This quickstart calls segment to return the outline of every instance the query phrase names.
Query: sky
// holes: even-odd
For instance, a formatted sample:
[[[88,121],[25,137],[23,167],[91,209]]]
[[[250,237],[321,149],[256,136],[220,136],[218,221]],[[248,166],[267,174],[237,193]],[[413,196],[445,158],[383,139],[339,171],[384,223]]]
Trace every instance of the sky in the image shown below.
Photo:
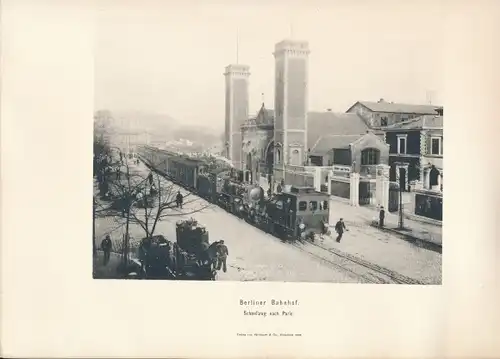
[[[322,111],[330,108],[334,111],[344,112],[358,100],[376,101],[382,98],[388,101],[420,104],[424,103],[443,104],[443,60],[442,51],[445,10],[441,1],[313,1],[268,1],[134,0],[100,0],[96,19],[95,42],[95,108],[116,111],[138,111],[166,114],[184,123],[204,126],[223,131],[224,125],[224,67],[237,61],[250,66],[250,114],[258,112],[263,100],[267,108],[273,108],[274,96],[274,58],[272,54],[275,43],[287,38],[308,41],[311,51],[309,63],[309,111]]]

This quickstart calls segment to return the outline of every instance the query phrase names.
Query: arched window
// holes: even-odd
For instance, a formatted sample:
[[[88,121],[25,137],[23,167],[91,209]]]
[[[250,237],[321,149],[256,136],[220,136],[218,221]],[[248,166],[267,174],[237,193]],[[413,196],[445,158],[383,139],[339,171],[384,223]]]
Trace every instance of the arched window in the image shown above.
[[[379,164],[380,156],[380,151],[376,149],[372,148],[364,149],[361,153],[361,165],[374,165]]]
[[[276,148],[276,163],[280,163],[281,161],[281,150],[278,148]]]
[[[297,149],[293,149],[292,152],[291,157],[291,161],[290,161],[292,165],[301,165],[300,156],[300,151]]]

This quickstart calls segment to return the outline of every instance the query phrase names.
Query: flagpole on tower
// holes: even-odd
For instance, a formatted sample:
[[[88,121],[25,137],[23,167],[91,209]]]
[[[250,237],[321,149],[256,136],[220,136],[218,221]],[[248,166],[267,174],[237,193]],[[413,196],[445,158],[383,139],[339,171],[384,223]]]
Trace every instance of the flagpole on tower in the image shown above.
[[[237,29],[236,40],[236,64],[239,64],[239,29]]]

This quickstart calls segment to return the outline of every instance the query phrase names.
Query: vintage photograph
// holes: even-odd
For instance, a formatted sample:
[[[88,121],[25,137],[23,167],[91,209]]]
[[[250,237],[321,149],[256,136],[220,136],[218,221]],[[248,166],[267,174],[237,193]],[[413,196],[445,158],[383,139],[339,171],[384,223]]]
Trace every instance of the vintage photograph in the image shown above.
[[[438,285],[442,282],[443,143],[442,28],[439,11],[422,6],[403,6],[390,12],[373,4],[350,6],[345,1],[322,11],[305,3],[279,15],[271,2],[252,5],[237,2],[221,6],[200,2],[171,6],[166,2],[103,2],[97,13],[94,50],[95,98],[93,150],[93,279],[146,279],[169,280],[309,282]],[[414,20],[425,19],[425,27]]]

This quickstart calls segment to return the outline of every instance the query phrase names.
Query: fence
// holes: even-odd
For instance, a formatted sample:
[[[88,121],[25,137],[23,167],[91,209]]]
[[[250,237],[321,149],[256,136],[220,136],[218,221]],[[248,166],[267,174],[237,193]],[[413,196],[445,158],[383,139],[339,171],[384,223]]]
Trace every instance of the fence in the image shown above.
[[[389,206],[388,211],[391,212],[397,212],[399,209],[399,199],[400,195],[399,184],[395,182],[390,182],[389,185]]]
[[[359,203],[360,205],[364,205],[375,204],[376,200],[376,184],[375,180],[360,180],[359,185]]]

